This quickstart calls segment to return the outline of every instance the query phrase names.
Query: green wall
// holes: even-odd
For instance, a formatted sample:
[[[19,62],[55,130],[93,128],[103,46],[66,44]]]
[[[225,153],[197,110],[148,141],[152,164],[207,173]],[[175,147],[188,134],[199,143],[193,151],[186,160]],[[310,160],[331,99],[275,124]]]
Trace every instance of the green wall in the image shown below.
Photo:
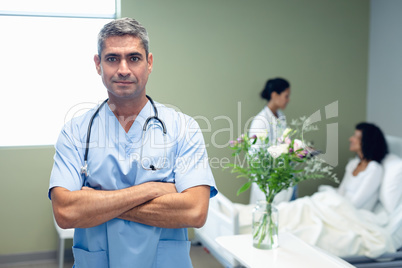
[[[55,250],[57,247],[57,234],[53,222],[51,204],[47,196],[47,191],[49,183],[49,175],[51,170],[54,151],[53,147],[30,147],[20,148],[16,147],[0,148],[0,166],[2,187],[0,189],[0,255],[7,254]]]
[[[223,1],[210,0],[202,1],[126,1],[122,3],[122,17],[134,17],[147,27],[150,37],[150,49],[154,55],[154,68],[146,91],[159,102],[176,105],[182,111],[195,117],[202,116],[198,120],[204,132],[210,158],[215,157],[219,160],[230,157],[230,151],[227,147],[228,141],[239,136],[250,118],[258,113],[265,104],[258,96],[268,78],[282,76],[290,81],[292,89],[291,100],[285,112],[289,120],[304,115],[308,116],[320,109],[323,119],[325,106],[335,101],[339,103],[339,117],[319,123],[320,131],[312,136],[317,147],[325,151],[327,123],[338,123],[339,135],[339,165],[343,168],[337,169],[341,176],[348,157],[348,138],[352,133],[356,122],[366,119],[366,94],[369,17],[369,1],[297,0],[258,0],[246,1],[241,0]],[[244,181],[218,167],[213,170],[219,190],[231,199],[240,202],[248,202],[248,193],[236,197],[237,189]],[[304,182],[300,187],[300,195],[310,194],[315,191],[319,182]]]
[[[265,104],[258,95],[268,78],[279,76],[287,78],[292,84],[291,102],[285,112],[289,120],[304,115],[310,115],[320,109],[324,119],[320,124],[320,131],[312,136],[317,147],[325,149],[327,123],[338,123],[339,141],[339,166],[336,170],[341,178],[345,163],[351,155],[348,151],[348,137],[352,134],[355,123],[366,119],[366,94],[369,17],[369,0],[263,0],[259,1],[221,0],[188,1],[178,0],[129,1],[122,0],[120,14],[138,19],[149,30],[151,51],[154,55],[154,68],[147,87],[148,94],[161,103],[169,104],[196,118],[203,130],[217,185],[221,192],[236,202],[248,202],[248,193],[236,196],[237,189],[244,182],[219,167],[218,163],[231,155],[226,143],[242,133],[247,121],[262,109]],[[47,189],[54,151],[52,147],[32,147],[28,148],[0,148],[0,168],[3,185],[0,189],[0,211],[1,219],[0,238],[0,255],[31,252],[57,250],[57,237],[53,225],[50,203],[47,198]],[[326,121],[324,114],[325,106],[338,100],[339,116]],[[312,194],[318,185],[329,181],[313,181],[304,183],[300,187],[300,195]]]

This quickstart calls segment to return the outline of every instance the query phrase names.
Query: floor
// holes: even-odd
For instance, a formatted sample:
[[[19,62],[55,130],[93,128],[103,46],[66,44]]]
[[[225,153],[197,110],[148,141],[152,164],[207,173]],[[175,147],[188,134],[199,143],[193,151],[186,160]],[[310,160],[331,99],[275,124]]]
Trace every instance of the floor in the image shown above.
[[[192,245],[190,253],[193,265],[194,268],[224,268],[213,256],[206,252],[202,246]],[[0,268],[58,268],[58,264],[54,261],[46,261],[48,262],[25,263],[21,264],[9,265],[3,266],[5,265],[0,265]],[[73,264],[72,262],[66,262],[63,268],[71,268]]]

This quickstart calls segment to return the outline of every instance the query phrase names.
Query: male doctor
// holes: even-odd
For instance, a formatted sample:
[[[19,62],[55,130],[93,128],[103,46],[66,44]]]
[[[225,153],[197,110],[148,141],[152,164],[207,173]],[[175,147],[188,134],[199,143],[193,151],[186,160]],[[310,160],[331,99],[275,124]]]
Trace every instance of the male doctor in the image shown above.
[[[107,89],[109,99],[99,110],[92,122],[87,162],[88,172],[82,172],[88,128],[92,117],[99,106],[79,117],[73,119],[64,126],[57,142],[53,168],[50,180],[49,193],[55,218],[61,228],[75,228],[73,251],[75,260],[74,267],[81,268],[101,268],[105,267],[120,268],[133,267],[148,268],[171,268],[192,267],[189,255],[190,246],[186,227],[202,227],[206,221],[209,199],[217,193],[213,176],[210,168],[202,134],[197,123],[188,116],[177,112],[158,103],[153,104],[146,94],[146,85],[153,66],[153,55],[149,51],[147,30],[134,19],[125,18],[115,20],[105,25],[98,35],[98,54],[94,56],[96,69]],[[162,133],[166,128],[166,136]]]

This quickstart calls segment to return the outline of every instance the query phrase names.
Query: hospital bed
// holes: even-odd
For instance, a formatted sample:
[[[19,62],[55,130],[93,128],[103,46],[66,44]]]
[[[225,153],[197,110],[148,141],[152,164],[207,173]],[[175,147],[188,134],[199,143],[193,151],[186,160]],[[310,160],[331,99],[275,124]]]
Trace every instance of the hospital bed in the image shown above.
[[[392,243],[397,251],[383,254],[375,259],[364,256],[339,256],[356,267],[362,268],[379,267],[383,268],[388,267],[402,267],[402,138],[391,136],[386,137],[390,153],[386,158],[387,162],[383,161],[384,171],[384,175],[381,193],[386,196],[387,200],[383,200],[393,209],[389,213],[390,217],[386,229],[392,239]],[[195,237],[194,241],[199,242],[225,267],[230,268],[241,267],[239,263],[219,246],[215,241],[216,237],[251,233],[251,222],[249,218],[243,216],[246,210],[249,214],[254,204],[244,205],[234,203],[220,193],[210,200],[210,205],[206,224],[201,228],[195,230]]]

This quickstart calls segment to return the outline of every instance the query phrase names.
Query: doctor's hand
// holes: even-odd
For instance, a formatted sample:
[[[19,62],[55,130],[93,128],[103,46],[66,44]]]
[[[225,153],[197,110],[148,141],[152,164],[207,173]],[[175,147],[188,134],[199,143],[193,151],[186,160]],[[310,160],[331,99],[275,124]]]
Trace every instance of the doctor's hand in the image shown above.
[[[54,214],[57,222],[59,226],[65,229],[70,228],[88,228],[100,225],[110,220],[118,217],[122,214],[138,206],[162,196],[173,195],[177,192],[174,183],[158,182],[148,182],[141,184],[132,186],[127,188],[114,190],[107,190],[95,189],[85,186],[77,191],[71,191],[65,188],[56,186],[51,189],[51,197]]]

